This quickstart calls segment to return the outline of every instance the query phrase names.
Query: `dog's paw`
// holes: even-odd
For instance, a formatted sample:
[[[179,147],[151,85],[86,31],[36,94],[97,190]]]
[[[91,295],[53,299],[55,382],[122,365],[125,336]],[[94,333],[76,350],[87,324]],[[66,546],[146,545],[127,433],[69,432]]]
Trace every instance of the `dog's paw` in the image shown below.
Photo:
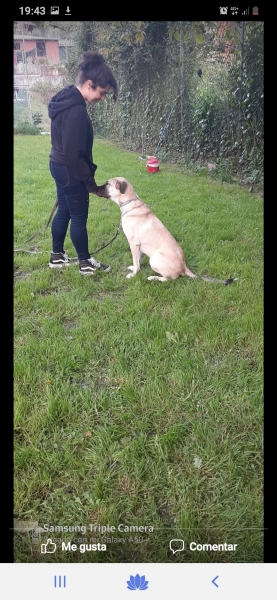
[[[129,266],[127,267],[129,271],[130,270],[133,271],[134,269],[134,265]]]
[[[167,278],[165,277],[154,276],[150,276],[146,278],[150,281],[153,280],[157,280],[163,282],[167,281]]]
[[[126,278],[130,278],[134,277],[134,273],[129,273],[126,277]]]

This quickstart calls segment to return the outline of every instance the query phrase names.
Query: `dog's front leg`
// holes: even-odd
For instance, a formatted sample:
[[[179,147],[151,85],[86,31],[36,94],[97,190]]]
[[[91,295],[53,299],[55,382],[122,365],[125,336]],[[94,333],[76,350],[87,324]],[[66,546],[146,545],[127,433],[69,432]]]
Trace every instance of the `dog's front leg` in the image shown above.
[[[140,248],[140,244],[137,244],[133,243],[135,244],[130,245],[133,261],[133,265],[132,265],[127,268],[133,272],[129,274],[125,277],[129,278],[133,277],[140,269],[141,252]]]

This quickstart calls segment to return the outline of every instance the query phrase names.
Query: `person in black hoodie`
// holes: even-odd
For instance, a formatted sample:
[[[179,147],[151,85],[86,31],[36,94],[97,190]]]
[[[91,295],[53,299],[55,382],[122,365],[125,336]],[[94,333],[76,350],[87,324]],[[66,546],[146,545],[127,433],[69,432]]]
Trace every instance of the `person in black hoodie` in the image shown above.
[[[102,55],[92,52],[84,52],[82,61],[79,65],[76,84],[67,86],[55,95],[51,100],[48,107],[48,113],[51,120],[51,137],[50,172],[56,183],[58,204],[57,211],[52,223],[52,238],[53,246],[49,264],[49,268],[58,268],[69,265],[70,261],[64,249],[64,242],[70,220],[70,236],[79,260],[79,272],[83,275],[93,275],[97,267],[105,272],[110,271],[110,266],[100,263],[90,256],[88,245],[87,223],[89,202],[89,193],[97,193],[98,187],[94,178],[97,167],[93,162],[92,152],[93,144],[93,128],[86,107],[86,102],[92,106],[98,102],[105,99],[108,92],[113,89],[113,100],[117,99],[117,84],[111,70],[107,65]]]

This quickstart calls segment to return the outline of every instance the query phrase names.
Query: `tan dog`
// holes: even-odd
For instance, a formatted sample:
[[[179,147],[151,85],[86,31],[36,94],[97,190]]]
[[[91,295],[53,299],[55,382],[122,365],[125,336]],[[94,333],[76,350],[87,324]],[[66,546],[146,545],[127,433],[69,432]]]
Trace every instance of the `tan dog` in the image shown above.
[[[187,275],[192,278],[198,277],[188,269],[185,263],[183,251],[175,239],[159,219],[155,216],[151,210],[137,195],[132,185],[124,177],[116,177],[108,180],[106,184],[98,187],[97,194],[98,196],[107,198],[115,202],[120,207],[121,213],[121,222],[123,231],[129,243],[133,259],[133,264],[127,268],[133,272],[127,275],[127,279],[133,277],[140,269],[140,263],[142,254],[147,255],[150,259],[149,263],[151,267],[160,276],[149,276],[147,280],[158,280],[163,282],[170,278],[174,280],[181,276]],[[209,281],[217,281],[224,284],[231,283],[233,279],[225,281],[204,277],[202,278]]]

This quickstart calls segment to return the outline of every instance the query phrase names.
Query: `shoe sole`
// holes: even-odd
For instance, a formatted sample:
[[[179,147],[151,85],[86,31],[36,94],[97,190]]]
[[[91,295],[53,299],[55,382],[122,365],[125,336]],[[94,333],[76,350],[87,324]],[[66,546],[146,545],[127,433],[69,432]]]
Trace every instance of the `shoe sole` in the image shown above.
[[[96,266],[95,268],[101,272],[109,272],[111,269],[111,267],[109,266],[106,268],[105,269],[100,266],[98,267]]]
[[[104,269],[99,269],[106,273],[109,272],[110,272],[111,268],[110,265],[108,268]]]
[[[98,268],[96,267],[93,271],[87,272],[86,272],[79,270],[79,273],[82,275],[93,275],[96,271],[97,270],[107,273],[108,272],[111,270],[111,267],[106,268],[108,269],[104,269]]]
[[[93,276],[96,270],[97,269],[93,270],[87,272],[79,270],[79,272],[81,275],[88,276]]]
[[[51,268],[62,268],[66,266],[66,267],[70,266],[70,263],[66,263],[56,264],[50,263],[47,265]]]

